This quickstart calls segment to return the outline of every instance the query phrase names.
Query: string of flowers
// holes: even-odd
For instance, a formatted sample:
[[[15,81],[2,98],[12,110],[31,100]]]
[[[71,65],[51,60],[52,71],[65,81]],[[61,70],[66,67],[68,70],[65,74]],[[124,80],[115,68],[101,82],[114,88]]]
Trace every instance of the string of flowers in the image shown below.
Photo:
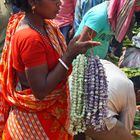
[[[92,126],[96,131],[100,131],[105,129],[104,118],[106,118],[107,114],[107,97],[108,99],[107,92],[107,82],[104,69],[103,66],[98,58],[92,55],[89,57],[87,57],[83,55],[78,55],[76,59],[73,64],[72,81],[72,88],[71,107],[71,111],[70,118],[71,116],[70,132],[74,135],[75,135],[79,132],[84,132],[88,126]]]
[[[86,129],[84,117],[85,115],[85,106],[84,91],[83,87],[84,79],[84,74],[85,66],[87,62],[87,58],[83,55],[78,55],[76,59],[74,60],[73,64],[72,81],[72,91],[71,110],[70,119],[71,117],[70,129],[69,129],[72,134],[75,135],[79,133],[77,132],[84,132]]]
[[[89,126],[93,126],[94,130],[99,131],[100,131],[105,129],[104,118],[106,118],[107,114],[107,97],[108,99],[107,92],[107,82],[104,69],[103,66],[100,61],[97,57],[90,55],[92,56],[88,57],[88,63],[87,67],[85,71],[85,76],[84,91],[85,95],[86,111],[85,115],[86,125]]]

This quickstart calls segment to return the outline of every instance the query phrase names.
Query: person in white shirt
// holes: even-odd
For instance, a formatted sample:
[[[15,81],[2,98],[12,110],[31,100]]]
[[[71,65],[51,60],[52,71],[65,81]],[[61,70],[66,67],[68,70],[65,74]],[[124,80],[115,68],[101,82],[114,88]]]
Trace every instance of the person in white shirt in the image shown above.
[[[106,60],[101,60],[101,64],[102,63],[106,73],[108,84],[108,117],[105,119],[106,129],[107,127],[106,131],[100,132],[96,132],[91,129],[92,130],[86,132],[86,140],[132,140],[132,138],[130,132],[132,128],[135,114],[136,110],[136,99],[133,82],[131,80],[127,78],[126,74],[119,68],[117,66],[110,62]],[[83,135],[75,136],[75,140],[84,140],[85,138],[85,136]]]
[[[108,104],[109,112],[107,120],[104,122],[106,122],[106,126],[108,131],[104,132],[96,133],[97,132],[92,132],[94,136],[95,140],[129,140],[131,139],[130,132],[132,128],[135,114],[136,110],[136,98],[134,88],[134,86],[131,80],[127,78],[126,74],[119,68],[117,66],[110,62],[105,60],[101,60],[101,62],[103,65],[105,69],[106,74],[108,83]],[[87,136],[86,140],[90,140],[89,136],[88,138]]]
[[[120,68],[119,68],[112,63],[108,61],[104,60],[101,60],[102,63],[105,69],[106,74],[108,82],[108,94],[109,98],[108,107],[119,117],[117,117],[124,125],[129,131],[132,129],[133,123],[134,118],[136,109],[136,98],[134,88],[134,86],[131,80],[128,79],[125,73],[120,70]]]

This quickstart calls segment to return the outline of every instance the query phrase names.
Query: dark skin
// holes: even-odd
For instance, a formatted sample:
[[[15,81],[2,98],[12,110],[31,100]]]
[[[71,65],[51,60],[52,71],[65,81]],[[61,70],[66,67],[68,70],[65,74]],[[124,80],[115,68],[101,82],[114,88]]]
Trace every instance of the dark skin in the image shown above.
[[[53,91],[56,86],[66,77],[66,73],[67,71],[62,64],[58,63],[54,69],[50,72],[48,72],[48,69],[47,64],[44,64],[36,67],[30,68],[26,68],[26,71],[25,71],[27,79],[28,79],[29,84],[33,91],[36,98],[41,99],[45,98],[51,91]],[[81,53],[85,53],[87,49],[93,45],[93,43],[91,42],[81,42],[83,43],[79,43],[77,47],[75,46],[70,48],[74,48],[72,49],[74,50],[70,49],[70,50],[68,49],[66,53],[63,55],[62,59],[69,67],[73,59],[71,58],[75,57],[75,51],[78,54],[77,52]],[[75,42],[75,39],[70,43],[71,44],[73,45],[73,41]],[[72,54],[74,52],[73,56],[69,55],[69,53]],[[87,48],[83,47],[85,46],[89,46]]]
[[[93,40],[95,37],[97,33],[93,30],[87,26],[84,26],[84,27],[80,35],[80,37],[78,41],[84,41]]]
[[[92,138],[94,139],[92,140],[133,140],[133,139],[131,135],[126,129],[123,124],[119,121],[118,120],[116,124],[110,131],[96,132],[92,129],[88,129],[86,132],[86,135],[91,137]],[[88,140],[90,139],[85,139]]]
[[[86,130],[85,135],[83,134],[78,135],[74,137],[74,140],[91,140],[92,137],[92,140],[133,140],[132,136],[131,135],[126,129],[123,124],[119,121],[117,121],[116,125],[109,131],[95,132],[93,129],[89,128],[91,129],[87,129],[87,132]]]
[[[55,88],[66,76],[67,71],[65,67],[60,63],[58,63],[53,70],[49,72],[47,64],[45,64],[37,66],[30,68],[26,67],[25,72],[25,74],[22,74],[18,72],[19,79],[23,89],[25,89],[29,87],[32,89],[33,93],[36,98],[41,100],[43,99],[52,92]],[[61,4],[60,0],[42,0],[38,1],[34,0],[28,0],[28,1],[32,8],[33,6],[37,7],[34,9],[34,15],[32,12],[28,13],[26,13],[26,15],[22,23],[21,22],[21,27],[23,24],[27,24],[27,19],[29,20],[32,25],[40,30],[43,35],[47,35],[45,30],[44,27],[44,19],[52,19],[55,17],[59,10],[59,8]],[[71,40],[66,51],[61,58],[66,65],[69,67],[75,57],[79,54],[83,54],[84,53],[91,47],[100,45],[100,43],[99,42],[87,41],[82,41],[80,42],[78,41],[79,37],[79,36]],[[48,10],[45,9],[49,8],[48,9]],[[27,84],[26,82],[27,80]]]

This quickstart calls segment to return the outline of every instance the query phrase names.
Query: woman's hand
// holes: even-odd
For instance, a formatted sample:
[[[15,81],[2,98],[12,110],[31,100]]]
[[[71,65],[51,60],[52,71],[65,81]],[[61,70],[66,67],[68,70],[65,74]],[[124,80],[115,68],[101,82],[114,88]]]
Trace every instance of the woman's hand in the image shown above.
[[[67,57],[73,59],[79,54],[83,54],[86,53],[89,48],[94,47],[101,45],[101,43],[99,42],[89,40],[87,41],[81,42],[83,41],[78,41],[79,37],[80,39],[80,34],[79,36],[73,38],[68,45],[68,47],[66,53]]]
[[[52,92],[61,81],[65,79],[67,74],[67,70],[62,64],[58,62],[58,63],[54,69],[50,71],[48,69],[48,65],[46,64],[44,64],[37,66],[29,68],[25,68],[27,69],[25,71],[28,82],[36,98],[41,100],[43,99]],[[68,48],[66,52],[61,58],[62,62],[63,61],[67,67],[69,67],[75,57],[79,54],[85,53],[87,50],[93,46],[96,46],[101,44],[98,42],[90,41],[78,42],[79,36],[71,40],[68,46]]]

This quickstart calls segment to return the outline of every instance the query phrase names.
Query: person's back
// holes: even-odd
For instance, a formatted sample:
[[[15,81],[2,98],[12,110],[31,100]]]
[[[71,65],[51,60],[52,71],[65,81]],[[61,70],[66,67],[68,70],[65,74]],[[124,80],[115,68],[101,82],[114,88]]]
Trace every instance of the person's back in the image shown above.
[[[101,60],[101,62],[105,70],[106,75],[108,83],[108,113],[106,118],[104,118],[104,122],[106,126],[106,130],[105,130],[98,132],[93,129],[92,128],[87,130],[85,133],[86,136],[86,140],[132,140],[130,132],[132,128],[135,114],[136,110],[136,100],[135,96],[134,87],[133,83],[127,77],[117,66],[110,62],[105,60]],[[77,135],[76,137],[75,135],[75,140],[79,140],[84,139],[84,135]]]
[[[116,113],[118,120],[122,122],[126,128],[130,131],[132,129],[133,123],[134,118],[136,109],[136,99],[134,90],[134,86],[132,82],[127,77],[124,72],[123,72],[116,66],[112,63],[108,61],[104,60],[101,60],[102,63],[105,69],[106,74],[108,82],[108,90],[109,102],[108,107],[115,113]]]
[[[108,115],[106,119],[105,120],[106,127],[107,129],[105,131],[97,132],[91,129],[91,131],[86,131],[86,140],[94,140],[92,139],[101,140],[132,140],[130,132],[132,128],[135,114],[136,110],[136,101],[133,83],[129,80],[125,74],[116,66],[112,63],[108,61],[104,60],[101,60],[101,64],[102,63],[105,70],[108,83]],[[90,138],[92,137],[93,139]]]

